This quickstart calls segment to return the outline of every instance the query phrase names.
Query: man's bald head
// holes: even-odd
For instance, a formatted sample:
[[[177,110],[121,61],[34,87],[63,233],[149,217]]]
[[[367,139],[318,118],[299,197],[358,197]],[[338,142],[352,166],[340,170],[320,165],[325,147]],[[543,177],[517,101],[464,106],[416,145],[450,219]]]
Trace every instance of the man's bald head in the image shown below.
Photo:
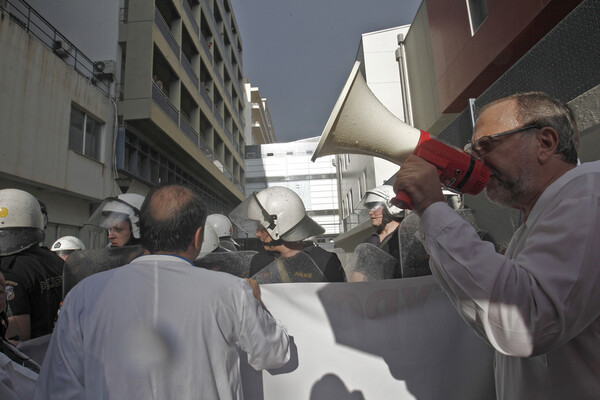
[[[154,188],[147,196],[141,209],[140,224],[141,245],[151,253],[176,253],[185,251],[193,242],[195,233],[199,228],[204,226],[206,215],[204,203],[200,196],[192,189],[179,185],[168,185]]]

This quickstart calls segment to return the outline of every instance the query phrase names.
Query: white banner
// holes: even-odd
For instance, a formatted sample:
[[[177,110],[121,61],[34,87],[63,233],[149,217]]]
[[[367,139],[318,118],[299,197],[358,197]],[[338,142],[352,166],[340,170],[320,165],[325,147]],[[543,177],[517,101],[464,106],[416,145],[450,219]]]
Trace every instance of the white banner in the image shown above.
[[[431,276],[406,279],[351,283],[329,283],[270,284],[261,286],[263,300],[270,312],[287,327],[288,333],[293,337],[295,355],[291,362],[280,370],[258,373],[246,365],[243,369],[246,400],[337,400],[341,399],[366,400],[404,399],[433,400],[478,400],[495,399],[493,375],[493,350],[467,326]]]

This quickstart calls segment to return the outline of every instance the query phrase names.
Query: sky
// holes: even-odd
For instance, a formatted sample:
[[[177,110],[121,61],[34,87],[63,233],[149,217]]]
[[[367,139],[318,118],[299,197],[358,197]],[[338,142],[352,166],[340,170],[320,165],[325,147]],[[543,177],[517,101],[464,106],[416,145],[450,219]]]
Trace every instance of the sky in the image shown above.
[[[262,97],[267,99],[278,143],[287,142],[310,137],[320,136],[353,65],[360,44],[361,34],[391,28],[411,23],[422,0],[230,0],[241,35],[243,50],[243,72],[252,85],[259,88]]]

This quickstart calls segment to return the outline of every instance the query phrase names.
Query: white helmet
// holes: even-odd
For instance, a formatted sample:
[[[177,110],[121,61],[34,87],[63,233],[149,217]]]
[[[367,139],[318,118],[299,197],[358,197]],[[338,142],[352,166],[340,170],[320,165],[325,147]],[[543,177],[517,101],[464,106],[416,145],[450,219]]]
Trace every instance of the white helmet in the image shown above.
[[[373,210],[383,206],[389,214],[394,217],[403,216],[405,212],[404,210],[392,204],[391,201],[396,195],[391,185],[382,185],[366,191],[365,194],[356,208],[356,210],[364,209],[369,210]]]
[[[299,241],[324,233],[325,229],[307,215],[301,198],[290,188],[274,186],[253,194],[236,207],[229,215],[232,221],[245,232],[255,234],[260,227],[264,228],[274,240],[283,240],[292,242]]]
[[[127,193],[121,194],[116,197],[110,197],[105,199],[88,220],[85,224],[99,227],[105,229],[109,229],[112,223],[128,219],[131,223],[132,234],[135,239],[140,239],[139,222],[140,210],[145,198],[143,195]]]
[[[211,214],[207,216],[205,225],[207,226],[209,225],[214,229],[217,234],[219,238],[227,237],[231,237],[233,230],[231,221],[225,215],[219,214]]]
[[[79,238],[72,236],[64,236],[55,241],[51,247],[51,251],[57,252],[66,251],[85,250],[86,249],[84,244]]]
[[[44,221],[39,202],[35,197],[27,192],[16,189],[2,189],[0,192],[0,255],[4,256],[17,253],[35,244],[42,242],[45,238],[44,231]]]
[[[196,258],[199,259],[203,257],[207,254],[212,252],[218,248],[220,243],[219,238],[216,232],[211,225],[205,224],[204,229],[203,241],[200,252]]]

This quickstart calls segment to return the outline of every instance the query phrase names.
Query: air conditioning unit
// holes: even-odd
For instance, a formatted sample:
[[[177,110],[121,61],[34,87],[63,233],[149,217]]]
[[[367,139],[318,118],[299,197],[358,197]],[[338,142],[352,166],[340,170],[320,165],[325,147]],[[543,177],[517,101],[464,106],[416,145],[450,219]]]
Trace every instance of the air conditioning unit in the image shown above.
[[[57,55],[63,59],[65,59],[72,55],[72,49],[71,45],[60,40],[55,40],[53,43],[53,50]]]
[[[116,66],[116,61],[112,60],[104,60],[100,61],[96,61],[94,64],[94,77],[99,80],[111,80],[111,81],[115,78],[117,65]]]

